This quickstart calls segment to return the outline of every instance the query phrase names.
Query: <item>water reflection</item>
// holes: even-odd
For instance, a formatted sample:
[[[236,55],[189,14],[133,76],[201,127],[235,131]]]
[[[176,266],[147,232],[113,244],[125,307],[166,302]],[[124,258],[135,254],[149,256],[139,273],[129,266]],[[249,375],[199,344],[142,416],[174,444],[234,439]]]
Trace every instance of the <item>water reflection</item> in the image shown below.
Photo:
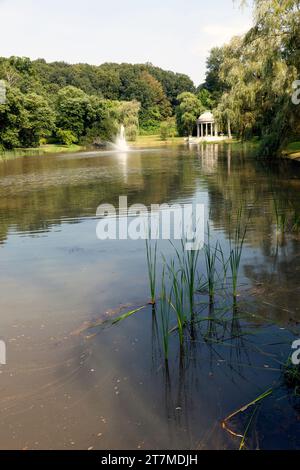
[[[274,195],[300,211],[300,168],[286,163],[266,164],[253,158],[250,148],[210,144],[191,148],[173,148],[150,152],[138,151],[126,154],[106,153],[45,157],[29,156],[0,163],[1,314],[0,327],[1,336],[9,339],[10,363],[0,376],[3,386],[0,396],[0,446],[12,448],[145,448],[237,448],[238,442],[224,432],[220,424],[226,415],[252,400],[271,385],[280,383],[282,365],[289,355],[291,341],[299,332],[299,285],[300,275],[299,238],[289,233],[280,240],[274,236]],[[148,291],[144,244],[124,241],[100,243],[96,238],[96,208],[102,203],[118,204],[119,196],[128,194],[128,203],[156,204],[198,200],[205,203],[213,228],[212,236],[227,245],[232,222],[228,216],[236,213],[242,203],[251,209],[251,221],[247,235],[241,270],[241,296],[234,305],[231,299],[219,299],[213,304],[203,293],[199,294],[199,312],[206,321],[194,324],[185,347],[180,349],[176,335],[172,335],[169,366],[165,367],[161,344],[161,334],[157,314],[151,307],[114,327],[97,330],[97,335],[89,337],[84,333],[69,335],[92,321],[98,321],[122,305],[143,305],[148,298]],[[294,448],[298,447],[296,425],[300,408],[285,388],[277,386],[275,396],[262,404],[255,431],[259,435],[248,443],[266,448]],[[236,430],[243,430],[249,416],[247,412],[233,423]],[[167,256],[171,252],[166,244],[162,249]],[[41,422],[45,422],[45,431],[41,433]]]

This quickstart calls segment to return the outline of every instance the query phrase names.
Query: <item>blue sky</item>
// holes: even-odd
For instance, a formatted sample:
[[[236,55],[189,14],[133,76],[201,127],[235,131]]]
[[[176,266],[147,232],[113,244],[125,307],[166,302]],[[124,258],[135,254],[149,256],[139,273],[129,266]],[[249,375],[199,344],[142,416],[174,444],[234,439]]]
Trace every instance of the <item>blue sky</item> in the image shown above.
[[[19,55],[34,58],[44,57],[47,61],[62,60],[73,63],[84,62],[94,64],[100,64],[104,62],[122,62],[139,63],[150,62],[163,68],[188,74],[198,84],[204,79],[205,69],[205,61],[211,47],[227,42],[234,35],[244,33],[251,25],[252,17],[250,8],[239,9],[233,0],[148,0],[84,0],[0,0],[0,56]]]

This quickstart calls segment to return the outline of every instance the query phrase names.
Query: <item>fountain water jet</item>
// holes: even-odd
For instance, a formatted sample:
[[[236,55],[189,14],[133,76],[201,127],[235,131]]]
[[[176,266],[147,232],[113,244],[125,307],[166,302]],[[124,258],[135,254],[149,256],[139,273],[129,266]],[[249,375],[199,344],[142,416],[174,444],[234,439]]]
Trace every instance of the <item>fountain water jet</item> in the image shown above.
[[[115,149],[117,150],[124,151],[128,151],[129,149],[129,147],[126,140],[125,129],[124,125],[123,124],[120,126],[120,130],[117,136],[116,140],[114,144],[112,144]]]

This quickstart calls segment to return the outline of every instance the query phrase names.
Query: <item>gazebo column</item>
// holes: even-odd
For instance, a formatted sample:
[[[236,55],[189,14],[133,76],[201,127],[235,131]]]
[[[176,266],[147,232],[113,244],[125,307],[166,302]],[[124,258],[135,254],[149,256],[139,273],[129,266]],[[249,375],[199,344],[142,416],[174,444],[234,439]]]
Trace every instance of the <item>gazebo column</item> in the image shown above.
[[[208,123],[206,123],[206,137],[208,137]]]
[[[200,136],[200,125],[201,124],[197,123],[197,138],[201,137]]]
[[[216,122],[215,125],[215,137],[218,137],[218,126]]]
[[[203,127],[203,123],[201,123],[201,137],[202,139],[204,134]]]

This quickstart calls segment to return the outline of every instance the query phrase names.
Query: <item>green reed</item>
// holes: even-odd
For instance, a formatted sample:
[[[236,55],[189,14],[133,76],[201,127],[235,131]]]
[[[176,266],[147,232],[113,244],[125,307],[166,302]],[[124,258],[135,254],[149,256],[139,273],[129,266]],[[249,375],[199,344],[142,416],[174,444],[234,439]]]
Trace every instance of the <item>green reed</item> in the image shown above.
[[[213,300],[215,295],[216,273],[216,264],[218,257],[218,252],[220,251],[218,247],[218,241],[213,248],[211,244],[210,233],[210,228],[208,223],[208,242],[204,246],[204,255],[206,267],[207,284],[210,301],[211,303]]]
[[[247,224],[243,229],[242,224],[242,220],[243,212],[242,208],[238,210],[237,215],[236,226],[233,239],[230,236],[230,252],[229,263],[231,271],[233,292],[233,296],[237,297],[238,280],[241,258],[245,240],[247,228]]]
[[[182,274],[181,279],[184,283],[184,287],[186,288],[187,292],[190,314],[190,318],[193,319],[194,315],[194,298],[196,290],[197,279],[198,279],[197,267],[199,256],[199,250],[186,250],[186,246],[187,240],[181,242],[181,252],[172,244],[175,249],[180,268],[180,273]]]
[[[156,300],[156,284],[157,262],[157,243],[156,241],[153,248],[150,238],[146,240],[147,263],[149,282],[151,299],[150,303],[155,306]]]
[[[184,338],[184,328],[186,324],[187,320],[185,312],[185,296],[184,279],[185,275],[181,268],[176,271],[174,259],[168,266],[169,275],[171,282],[170,304],[176,315],[177,323],[178,334],[179,334],[180,345],[183,346]]]
[[[170,333],[169,329],[170,321],[170,300],[167,296],[166,290],[165,275],[165,266],[162,273],[161,291],[160,302],[160,320],[163,344],[163,349],[165,361],[168,361],[169,351],[169,341]]]
[[[223,278],[221,282],[222,289],[224,290],[227,286],[227,276],[230,260],[231,259],[227,259],[222,247],[219,242],[218,254],[219,252],[219,258],[218,258],[222,267],[223,273]]]

